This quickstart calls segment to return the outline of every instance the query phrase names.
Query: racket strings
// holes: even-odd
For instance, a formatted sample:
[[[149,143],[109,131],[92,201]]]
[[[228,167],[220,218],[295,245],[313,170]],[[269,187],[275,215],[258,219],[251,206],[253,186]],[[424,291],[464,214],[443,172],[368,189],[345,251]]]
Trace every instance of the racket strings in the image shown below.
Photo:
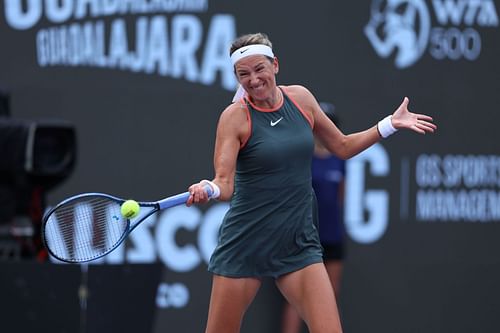
[[[68,261],[77,262],[89,260],[99,257],[113,249],[123,236],[127,229],[128,223],[126,219],[121,216],[119,203],[105,196],[86,196],[67,202],[56,208],[47,220],[44,233],[46,240],[48,246],[55,256],[61,259]]]

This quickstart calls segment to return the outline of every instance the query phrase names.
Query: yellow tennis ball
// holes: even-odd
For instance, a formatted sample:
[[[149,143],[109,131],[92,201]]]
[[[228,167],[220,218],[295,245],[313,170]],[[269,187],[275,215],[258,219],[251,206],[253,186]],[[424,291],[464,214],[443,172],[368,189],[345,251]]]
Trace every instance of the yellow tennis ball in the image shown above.
[[[126,200],[121,206],[121,215],[129,219],[135,217],[139,214],[140,208],[139,204],[134,200]]]

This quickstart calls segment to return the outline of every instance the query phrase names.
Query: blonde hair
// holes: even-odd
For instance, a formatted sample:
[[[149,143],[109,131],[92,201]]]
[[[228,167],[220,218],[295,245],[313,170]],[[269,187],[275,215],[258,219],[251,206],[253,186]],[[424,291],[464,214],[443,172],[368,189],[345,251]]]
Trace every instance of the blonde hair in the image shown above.
[[[268,46],[272,49],[272,44],[267,35],[263,33],[256,33],[252,34],[246,34],[239,37],[235,40],[233,42],[231,45],[229,54],[232,55],[236,50],[240,48],[248,45],[259,44],[267,45]]]

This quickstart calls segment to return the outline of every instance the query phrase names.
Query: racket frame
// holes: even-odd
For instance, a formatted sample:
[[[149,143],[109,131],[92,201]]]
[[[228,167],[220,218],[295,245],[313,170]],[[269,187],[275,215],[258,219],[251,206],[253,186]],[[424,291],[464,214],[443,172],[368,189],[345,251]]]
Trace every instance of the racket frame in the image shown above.
[[[99,255],[88,259],[80,260],[71,260],[66,258],[62,258],[54,253],[51,249],[46,238],[46,224],[51,216],[59,207],[63,206],[72,201],[88,197],[97,196],[107,198],[121,205],[127,200],[107,194],[96,192],[90,192],[77,195],[67,198],[59,203],[44,214],[42,224],[42,242],[47,249],[50,255],[59,260],[68,263],[82,263],[96,260],[103,257],[113,251],[119,246],[120,246],[130,233],[145,220],[152,215],[161,210],[165,209],[185,203],[191,194],[186,192],[171,196],[155,202],[137,202],[141,208],[154,208],[143,215],[136,221],[132,224],[130,219],[126,217],[126,227],[122,235],[111,248]],[[213,193],[211,188],[207,186],[205,188],[210,198]]]

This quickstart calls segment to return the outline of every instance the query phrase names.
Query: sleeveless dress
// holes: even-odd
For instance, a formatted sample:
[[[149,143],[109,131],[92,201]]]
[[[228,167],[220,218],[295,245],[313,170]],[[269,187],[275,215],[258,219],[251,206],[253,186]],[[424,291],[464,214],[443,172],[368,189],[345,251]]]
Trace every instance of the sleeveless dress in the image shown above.
[[[297,105],[286,94],[283,87],[283,103],[275,109],[261,109],[245,99],[250,123],[251,134],[246,143],[240,150],[237,160],[234,191],[229,208],[220,227],[218,243],[211,257],[208,270],[215,274],[231,277],[276,277],[322,261],[322,250],[316,225],[317,219],[313,206],[316,200],[311,186],[311,159],[314,145],[311,123]]]

